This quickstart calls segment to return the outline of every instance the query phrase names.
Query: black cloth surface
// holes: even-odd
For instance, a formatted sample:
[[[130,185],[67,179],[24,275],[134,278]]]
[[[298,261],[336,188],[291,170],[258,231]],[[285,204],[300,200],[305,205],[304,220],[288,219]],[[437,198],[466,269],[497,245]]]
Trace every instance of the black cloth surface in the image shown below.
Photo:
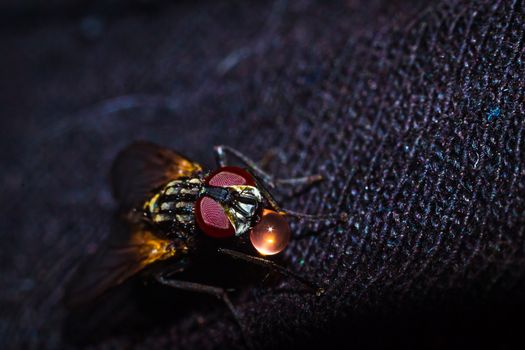
[[[0,205],[0,347],[45,349],[76,347],[64,338],[63,324],[67,314],[60,300],[82,257],[96,249],[109,234],[116,208],[107,176],[116,153],[135,139],[146,139],[175,149],[212,168],[212,145],[229,144],[258,160],[272,147],[281,154],[269,167],[279,177],[321,173],[327,180],[304,194],[283,201],[288,208],[313,213],[347,212],[349,222],[335,226],[297,222],[291,226],[297,238],[285,253],[285,264],[327,285],[325,296],[297,292],[300,286],[287,278],[270,288],[256,282],[233,299],[247,326],[250,340],[260,348],[318,344],[340,340],[351,346],[413,345],[435,347],[492,343],[501,348],[520,338],[520,328],[510,317],[522,315],[525,271],[525,169],[524,60],[525,6],[522,1],[300,1],[216,2],[81,2],[52,1],[49,8],[28,2],[10,2],[0,6],[2,53],[0,60],[1,89],[0,174],[2,193]],[[109,335],[91,345],[95,348],[185,348],[242,347],[241,335],[226,308],[212,301],[206,309],[189,310],[171,320],[167,309],[161,324]]]

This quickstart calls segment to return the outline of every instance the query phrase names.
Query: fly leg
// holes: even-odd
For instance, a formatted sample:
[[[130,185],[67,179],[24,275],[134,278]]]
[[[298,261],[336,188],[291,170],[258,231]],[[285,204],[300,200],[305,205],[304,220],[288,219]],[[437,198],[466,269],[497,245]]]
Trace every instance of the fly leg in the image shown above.
[[[278,264],[271,260],[255,256],[250,255],[229,249],[219,248],[218,252],[234,259],[238,259],[253,264],[265,267],[282,275],[293,278],[297,280],[315,291],[317,296],[324,294],[324,289],[314,282],[310,280],[304,276],[285,267]]]
[[[228,146],[222,145],[214,147],[215,152],[218,165],[222,167],[227,165],[226,156],[230,154],[246,165],[254,177],[258,188],[272,209],[282,214],[310,221],[320,221],[324,220],[337,221],[347,221],[347,216],[346,212],[340,215],[315,215],[302,213],[280,208],[276,201],[264,185],[266,185],[271,188],[276,188],[277,185],[292,185],[296,186],[301,185],[308,186],[322,180],[322,175],[315,175],[297,178],[281,179],[275,179],[269,174],[262,170],[256,163],[240,152]]]
[[[277,202],[270,193],[263,185],[258,182],[257,177],[255,180],[258,188],[263,196],[269,204],[270,208],[279,213],[285,215],[294,217],[308,221],[321,221],[325,220],[332,221],[339,221],[344,222],[348,219],[346,213],[336,214],[319,214],[321,215],[309,214],[303,213],[281,208]]]
[[[223,167],[227,165],[227,155],[229,154],[247,166],[247,168],[257,176],[272,189],[280,185],[301,186],[307,187],[322,180],[324,178],[320,175],[314,175],[294,178],[282,179],[275,179],[274,177],[263,170],[252,160],[240,152],[233,148],[225,145],[214,146],[217,162],[220,167]]]
[[[274,148],[269,148],[264,154],[262,158],[258,162],[260,167],[264,169],[265,168],[276,158],[279,154],[278,150]]]
[[[223,288],[192,282],[184,281],[168,278],[164,274],[160,273],[154,276],[159,283],[181,290],[211,295],[223,301],[229,309],[240,329],[245,342],[249,349],[253,349],[253,347],[247,336],[246,329],[238,313],[227,294],[227,290]]]

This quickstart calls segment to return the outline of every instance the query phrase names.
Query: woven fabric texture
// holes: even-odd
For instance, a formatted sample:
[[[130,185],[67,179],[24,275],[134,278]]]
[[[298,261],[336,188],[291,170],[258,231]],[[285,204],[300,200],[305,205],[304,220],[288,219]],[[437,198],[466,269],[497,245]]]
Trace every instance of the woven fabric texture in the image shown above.
[[[269,168],[280,177],[321,173],[327,180],[302,195],[284,200],[288,208],[313,213],[347,212],[349,222],[335,226],[297,222],[291,226],[296,237],[283,258],[287,265],[327,285],[324,296],[296,292],[300,285],[286,278],[270,289],[256,283],[234,300],[253,343],[262,348],[345,340],[350,344],[379,345],[384,343],[453,344],[464,335],[481,342],[490,337],[501,345],[516,335],[506,328],[507,316],[520,310],[525,284],[525,133],[524,60],[525,6],[522,1],[288,1],[256,2],[115,2],[106,7],[97,2],[75,10],[55,0],[56,14],[35,6],[30,18],[12,4],[0,35],[7,50],[0,59],[2,109],[0,147],[2,195],[0,205],[0,348],[74,348],[64,340],[62,327],[67,313],[60,300],[81,258],[96,249],[108,235],[116,208],[107,177],[116,152],[135,139],[146,139],[178,150],[209,167],[213,166],[212,145],[228,143],[256,160],[272,147],[280,152]],[[92,344],[96,348],[186,348],[243,347],[240,333],[224,305],[212,303],[208,311],[188,312],[174,320],[131,334],[117,334]]]

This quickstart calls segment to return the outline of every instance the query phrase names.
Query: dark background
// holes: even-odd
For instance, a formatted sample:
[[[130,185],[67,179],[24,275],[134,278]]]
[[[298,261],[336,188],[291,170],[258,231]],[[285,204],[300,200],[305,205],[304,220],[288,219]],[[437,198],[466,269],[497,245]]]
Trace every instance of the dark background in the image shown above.
[[[193,1],[24,1],[4,1],[0,6],[0,77],[0,168],[1,194],[0,251],[0,348],[70,348],[61,331],[66,314],[60,299],[81,258],[96,249],[109,233],[116,207],[110,192],[108,173],[114,155],[134,139],[147,139],[176,149],[211,167],[213,145],[222,143],[234,146],[257,160],[272,146],[283,152],[270,168],[280,176],[321,172],[328,180],[306,195],[285,201],[288,207],[313,213],[348,212],[349,223],[329,228],[295,223],[294,234],[318,233],[294,242],[284,258],[288,265],[329,285],[323,298],[296,292],[297,283],[285,280],[281,286],[268,288],[256,283],[234,301],[249,328],[248,336],[260,347],[320,344],[341,339],[348,347],[419,346],[434,348],[489,345],[505,349],[514,341],[522,342],[525,258],[524,48],[525,8],[522,1]],[[242,345],[238,330],[223,305],[213,304],[206,308],[163,319],[160,325],[112,335],[96,343],[94,348],[126,347],[148,348],[237,347]]]

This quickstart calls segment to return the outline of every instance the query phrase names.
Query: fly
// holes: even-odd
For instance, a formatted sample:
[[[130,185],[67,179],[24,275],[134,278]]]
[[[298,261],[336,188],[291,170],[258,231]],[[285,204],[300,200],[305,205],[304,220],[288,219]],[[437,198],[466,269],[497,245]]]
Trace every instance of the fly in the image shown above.
[[[294,278],[316,290],[319,295],[323,290],[307,278],[266,258],[284,251],[290,240],[291,232],[285,217],[290,216],[311,220],[342,219],[335,216],[318,216],[299,213],[281,208],[268,191],[282,185],[308,186],[323,179],[318,175],[287,179],[277,179],[265,172],[243,154],[227,146],[215,146],[218,168],[213,172],[204,171],[201,166],[175,151],[146,142],[136,142],[124,149],[114,161],[111,174],[114,195],[124,213],[125,220],[129,227],[129,234],[118,244],[95,255],[86,273],[69,288],[66,299],[70,306],[81,304],[95,299],[139,273],[147,272],[160,284],[183,290],[214,295],[225,303],[242,329],[243,325],[224,288],[175,279],[177,272],[183,271],[205,242],[214,241],[217,253],[231,258],[266,267],[283,275]],[[225,248],[224,243],[233,240],[248,240],[260,256],[256,256]],[[153,268],[165,261],[177,262],[177,271]],[[234,157],[246,167],[228,166],[227,156]]]

